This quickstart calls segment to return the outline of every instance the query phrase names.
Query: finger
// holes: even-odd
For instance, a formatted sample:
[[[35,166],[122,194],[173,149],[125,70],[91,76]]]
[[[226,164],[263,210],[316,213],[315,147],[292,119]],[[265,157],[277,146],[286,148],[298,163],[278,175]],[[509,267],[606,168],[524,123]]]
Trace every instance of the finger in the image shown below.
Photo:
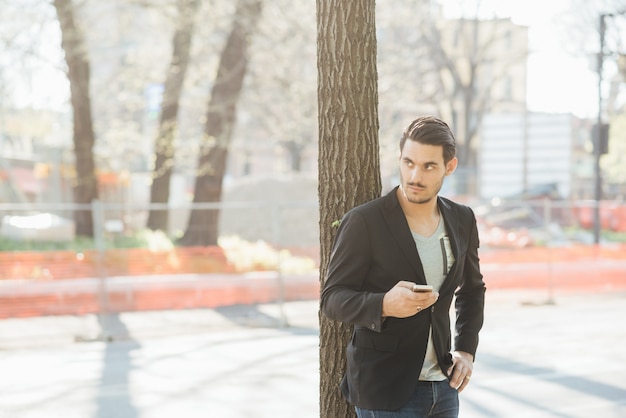
[[[462,392],[467,386],[469,383],[470,379],[466,376],[463,380],[461,384],[457,389],[458,392]]]
[[[396,287],[401,287],[409,289],[412,291],[413,287],[415,284],[415,283],[407,281],[399,281],[396,285]]]
[[[435,296],[429,294],[425,295],[421,293],[415,293],[412,299],[417,305],[422,307],[423,310],[432,306],[437,302],[438,294],[433,295]]]
[[[459,362],[456,360],[451,368],[452,374],[450,380],[450,385],[458,389],[465,383],[465,376],[469,376],[470,370],[466,368]]]
[[[453,376],[450,380],[450,386],[456,389],[460,392],[461,391],[466,387],[470,379],[466,379],[466,375],[461,373],[457,371],[456,370]]]
[[[413,292],[415,296],[414,297],[415,300],[418,300],[430,303],[431,304],[435,302],[438,298],[440,293],[436,292]]]
[[[450,386],[451,386],[457,389],[460,387],[463,382],[461,374],[457,371],[459,370],[455,370],[450,380]]]

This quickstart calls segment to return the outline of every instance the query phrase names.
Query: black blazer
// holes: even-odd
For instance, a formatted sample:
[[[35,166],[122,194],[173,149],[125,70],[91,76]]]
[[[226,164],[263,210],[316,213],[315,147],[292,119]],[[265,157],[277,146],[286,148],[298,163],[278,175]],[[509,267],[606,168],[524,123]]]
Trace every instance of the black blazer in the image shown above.
[[[424,361],[430,325],[440,368],[445,373],[452,364],[451,355],[450,306],[456,294],[455,349],[475,355],[478,343],[478,335],[483,323],[485,285],[479,267],[478,249],[479,241],[474,214],[470,208],[439,197],[438,206],[446,225],[455,261],[439,292],[439,299],[432,307],[408,318],[381,318],[383,295],[401,279],[426,285],[425,276],[412,235],[396,194],[397,187],[386,195],[352,209],[343,217],[333,246],[324,287],[321,294],[321,310],[328,318],[354,325],[354,331],[347,348],[347,371],[341,383],[342,391],[350,403],[366,409],[396,410],[407,402],[415,388]]]

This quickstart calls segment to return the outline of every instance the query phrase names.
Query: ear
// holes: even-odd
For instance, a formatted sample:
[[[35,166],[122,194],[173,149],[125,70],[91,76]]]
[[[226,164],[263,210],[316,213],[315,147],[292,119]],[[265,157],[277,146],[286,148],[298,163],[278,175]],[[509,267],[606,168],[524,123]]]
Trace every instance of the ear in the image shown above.
[[[446,176],[447,176],[453,173],[457,167],[458,161],[457,157],[455,157],[449,161],[446,165]]]

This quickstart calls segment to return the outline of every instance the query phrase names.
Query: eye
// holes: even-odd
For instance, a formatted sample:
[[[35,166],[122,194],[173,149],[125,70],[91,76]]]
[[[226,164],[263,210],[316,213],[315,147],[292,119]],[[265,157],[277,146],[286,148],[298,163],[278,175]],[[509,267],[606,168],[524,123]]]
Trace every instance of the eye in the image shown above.
[[[437,165],[433,164],[430,163],[425,165],[425,169],[430,171],[435,169]]]

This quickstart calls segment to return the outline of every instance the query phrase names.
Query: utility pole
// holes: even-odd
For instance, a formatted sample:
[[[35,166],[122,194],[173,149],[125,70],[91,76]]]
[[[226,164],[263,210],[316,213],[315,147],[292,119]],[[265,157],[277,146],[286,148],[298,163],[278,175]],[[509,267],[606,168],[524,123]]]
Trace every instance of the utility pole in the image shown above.
[[[602,184],[600,162],[601,155],[602,117],[602,89],[603,73],[604,51],[604,42],[606,27],[605,18],[612,14],[600,14],[599,19],[599,36],[600,46],[597,63],[598,81],[598,104],[597,125],[593,136],[594,166],[594,204],[593,231],[594,243],[598,244],[600,241],[601,222],[600,215],[600,207],[602,195]]]
[[[593,229],[594,243],[599,244],[600,240],[601,226],[600,207],[602,196],[602,183],[600,163],[601,156],[603,152],[603,135],[608,135],[608,131],[604,130],[602,124],[602,95],[603,67],[605,55],[605,44],[606,18],[621,15],[626,15],[626,10],[622,9],[614,13],[603,13],[599,15],[599,50],[597,62],[598,82],[598,104],[597,125],[593,136],[594,168],[594,206]]]

